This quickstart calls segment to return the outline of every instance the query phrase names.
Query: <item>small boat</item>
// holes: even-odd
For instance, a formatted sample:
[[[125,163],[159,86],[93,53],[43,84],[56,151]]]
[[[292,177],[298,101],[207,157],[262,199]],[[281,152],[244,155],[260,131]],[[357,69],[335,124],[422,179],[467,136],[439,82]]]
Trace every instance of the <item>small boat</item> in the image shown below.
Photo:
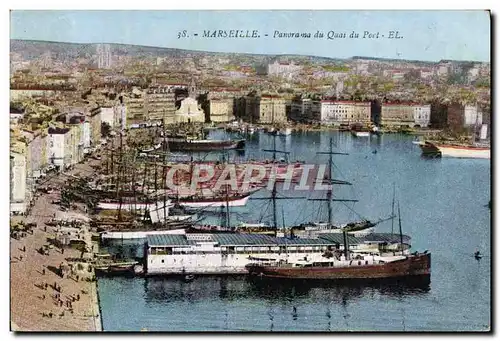
[[[370,130],[366,129],[362,124],[353,124],[351,127],[351,134],[357,137],[369,137],[370,135]]]
[[[481,258],[483,257],[479,251],[476,251],[474,254],[474,258],[477,260],[483,259]]]
[[[368,131],[351,131],[352,134],[357,137],[368,137],[370,136],[370,132]]]
[[[371,129],[370,133],[374,135],[379,136],[381,135],[381,133],[378,127],[377,126],[373,126]]]
[[[184,281],[187,282],[192,282],[194,280],[195,276],[191,274],[187,275],[184,276]]]

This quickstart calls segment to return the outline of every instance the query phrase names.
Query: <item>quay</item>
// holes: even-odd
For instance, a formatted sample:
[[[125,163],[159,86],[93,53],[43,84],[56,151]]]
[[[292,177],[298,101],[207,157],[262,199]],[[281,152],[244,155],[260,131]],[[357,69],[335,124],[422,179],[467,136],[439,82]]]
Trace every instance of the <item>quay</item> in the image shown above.
[[[15,216],[11,218],[11,225],[23,223],[26,227],[30,222],[32,227],[23,230],[11,231],[10,246],[11,331],[102,331],[102,326],[96,278],[94,269],[89,263],[93,252],[86,252],[86,258],[81,258],[85,252],[71,247],[62,248],[51,242],[60,231],[58,227],[48,226],[43,223],[59,213],[57,205],[50,203],[58,198],[59,191],[48,194],[40,193],[29,213],[26,217]],[[92,243],[91,234],[88,228],[84,226],[80,229],[79,237],[85,245],[87,251],[95,251],[96,247]],[[71,174],[78,171],[93,172],[92,166],[86,164],[77,164]],[[61,185],[65,180],[62,173],[51,177],[48,182]]]

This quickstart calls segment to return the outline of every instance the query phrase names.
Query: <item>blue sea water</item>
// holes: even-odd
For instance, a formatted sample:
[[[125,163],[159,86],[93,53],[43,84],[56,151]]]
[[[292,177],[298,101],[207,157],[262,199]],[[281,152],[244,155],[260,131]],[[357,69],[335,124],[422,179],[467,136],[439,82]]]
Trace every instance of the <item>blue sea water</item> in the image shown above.
[[[276,138],[276,149],[290,151],[290,159],[319,163],[327,162],[326,156],[317,156],[315,152],[328,150],[331,137],[336,151],[350,153],[346,156],[335,156],[334,178],[352,182],[355,186],[339,186],[334,193],[334,197],[358,199],[356,204],[337,203],[334,207],[334,220],[340,223],[364,217],[374,220],[390,216],[393,186],[401,206],[403,232],[411,236],[414,250],[432,251],[432,266],[431,285],[427,288],[383,286],[283,285],[268,286],[250,281],[244,277],[200,277],[189,283],[167,278],[99,278],[98,283],[104,331],[138,331],[144,328],[150,331],[437,331],[488,330],[490,325],[491,235],[490,212],[487,206],[490,199],[490,160],[430,159],[421,157],[419,147],[411,143],[413,137],[402,135],[384,135],[380,137],[358,138],[340,132],[307,132]],[[285,225],[325,219],[326,207],[304,198],[295,200],[280,200],[279,221],[285,216]],[[232,212],[232,221],[271,221],[271,205],[266,201],[250,200],[246,208]],[[271,147],[273,137],[260,132],[248,140],[245,155],[230,152],[230,158],[271,158],[262,149]],[[378,232],[391,232],[391,221],[376,226]],[[478,249],[486,256],[480,261],[474,260],[473,253]],[[267,195],[264,191],[253,195],[259,197]],[[132,249],[140,253],[140,245]],[[305,193],[309,198],[315,194]],[[297,193],[284,193],[289,196]]]

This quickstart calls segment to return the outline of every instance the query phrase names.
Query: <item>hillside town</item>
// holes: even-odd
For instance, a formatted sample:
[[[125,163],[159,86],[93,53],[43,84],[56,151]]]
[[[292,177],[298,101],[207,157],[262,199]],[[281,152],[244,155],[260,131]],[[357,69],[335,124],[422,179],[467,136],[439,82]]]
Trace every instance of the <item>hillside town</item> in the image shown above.
[[[49,172],[65,170],[80,162],[106,144],[113,131],[155,124],[170,126],[184,123],[216,125],[232,122],[258,125],[336,128],[358,124],[368,127],[375,126],[387,131],[394,129],[435,129],[458,135],[467,133],[478,124],[490,125],[490,63],[443,60],[438,62],[391,60],[358,57],[342,60],[295,56],[281,57],[192,52],[188,51],[132,53],[122,46],[96,44],[74,55],[54,43],[45,43],[13,41],[11,55],[10,99],[11,145],[11,213],[24,214],[28,211],[39,181]]]

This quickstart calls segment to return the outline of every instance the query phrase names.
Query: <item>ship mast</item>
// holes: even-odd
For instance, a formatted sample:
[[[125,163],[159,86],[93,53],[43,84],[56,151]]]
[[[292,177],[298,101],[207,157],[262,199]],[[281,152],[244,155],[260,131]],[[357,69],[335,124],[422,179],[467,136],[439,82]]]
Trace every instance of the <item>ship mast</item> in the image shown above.
[[[402,256],[404,252],[403,241],[402,226],[401,222],[400,205],[398,200],[398,208],[399,226],[400,241],[401,247],[401,254]]]
[[[148,166],[147,168],[148,163],[147,160],[144,164],[144,177],[142,186],[142,190],[143,194],[145,197],[146,201],[149,201],[149,197],[148,193],[149,189],[149,183],[148,186],[148,191],[146,191],[146,185],[147,175]],[[147,210],[145,210],[144,213],[143,220],[145,220],[147,215]],[[149,157],[149,156],[150,155],[146,156]]]
[[[275,237],[278,231],[277,212],[277,200],[286,199],[300,199],[300,197],[283,197],[277,198],[276,175],[278,174],[274,174],[273,185],[271,194],[273,213],[273,228],[275,232]],[[262,151],[267,152],[273,152],[273,170],[276,166],[276,154],[281,153],[287,155],[291,153],[287,151],[281,151],[276,149],[276,135],[274,135],[273,140],[273,149],[262,149]],[[268,200],[270,197],[265,197],[263,198],[252,198],[255,200]]]
[[[163,225],[165,229],[166,225],[166,221],[167,221],[166,213],[167,187],[166,177],[167,175],[166,168],[167,170],[167,154],[169,149],[168,147],[168,143],[166,138],[165,125],[165,118],[162,125],[163,131],[163,142],[166,149],[165,151],[163,163],[163,172],[162,176],[163,182],[163,212],[164,223]]]
[[[132,169],[132,184],[133,198],[134,202],[133,209],[134,217],[137,212],[137,204],[138,198],[137,200],[136,185],[136,169],[135,165],[136,159],[136,152],[134,151],[133,159],[133,163],[131,163],[135,166]]]
[[[348,153],[333,152],[333,138],[330,138],[329,152],[317,152],[317,154],[325,154],[329,155],[329,169],[326,181],[329,186],[326,199],[309,199],[316,201],[327,201],[328,207],[328,229],[333,228],[332,202],[356,202],[359,200],[349,199],[333,199],[332,194],[332,187],[334,184],[341,185],[353,185],[350,183],[345,181],[337,180],[333,179],[333,155],[348,155]],[[347,231],[343,228],[343,233],[344,253],[347,261],[349,258],[349,249],[348,244]]]
[[[123,131],[121,131],[120,134],[120,159],[117,171],[117,183],[116,187],[117,187],[116,191],[116,195],[119,201],[119,205],[117,217],[117,220],[120,221],[122,217],[121,218],[122,200],[122,196],[120,191],[121,187],[121,183],[120,179],[123,163]]]
[[[393,183],[393,193],[392,206],[391,223],[391,234],[395,233],[394,232],[394,226],[395,208],[395,183]]]

